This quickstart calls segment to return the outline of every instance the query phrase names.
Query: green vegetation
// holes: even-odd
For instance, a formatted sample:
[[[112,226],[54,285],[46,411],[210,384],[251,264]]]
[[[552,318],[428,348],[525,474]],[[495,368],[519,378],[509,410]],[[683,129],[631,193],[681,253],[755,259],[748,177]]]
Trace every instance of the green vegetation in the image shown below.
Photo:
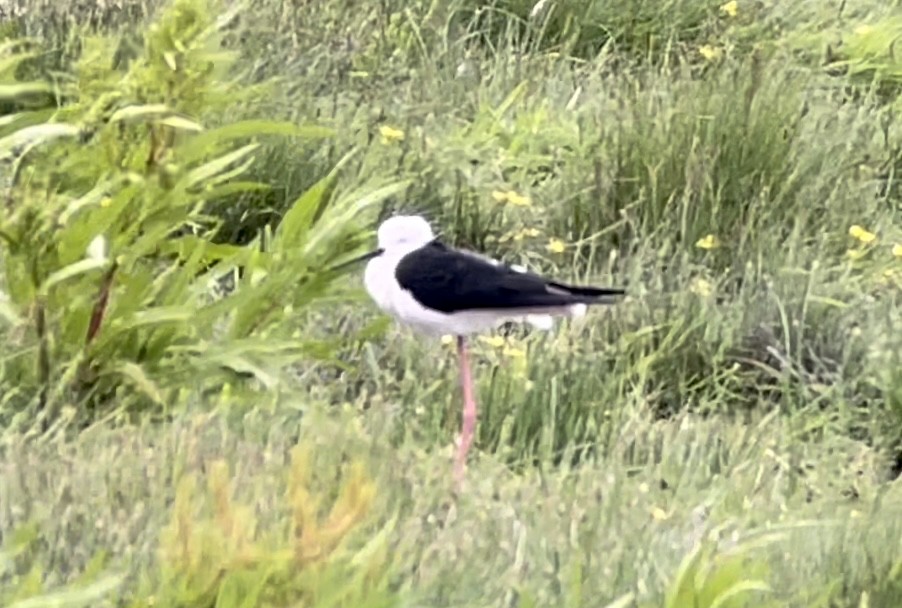
[[[503,606],[508,607],[898,607],[902,602],[902,206],[900,134],[902,3],[885,1],[827,2],[640,0],[325,2],[178,0],[12,2],[0,9],[0,494],[0,606],[255,607]],[[379,314],[364,296],[359,273],[329,270],[370,244],[376,221],[396,211],[425,213],[449,241],[570,279],[627,286],[624,303],[544,333],[521,328],[474,340],[480,416],[465,492],[455,494],[450,473],[461,404],[453,349],[412,336]]]

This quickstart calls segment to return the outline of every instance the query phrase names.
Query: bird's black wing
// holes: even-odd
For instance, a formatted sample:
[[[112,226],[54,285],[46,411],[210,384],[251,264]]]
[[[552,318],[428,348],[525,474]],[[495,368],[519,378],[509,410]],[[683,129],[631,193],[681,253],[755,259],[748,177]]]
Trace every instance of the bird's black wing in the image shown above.
[[[604,296],[623,295],[623,290],[588,287],[575,287],[547,280],[533,273],[517,271],[508,266],[462,251],[451,248],[436,240],[404,256],[396,267],[395,276],[401,287],[409,292],[423,306],[446,313],[474,310],[489,310],[555,307],[578,303],[599,303]]]

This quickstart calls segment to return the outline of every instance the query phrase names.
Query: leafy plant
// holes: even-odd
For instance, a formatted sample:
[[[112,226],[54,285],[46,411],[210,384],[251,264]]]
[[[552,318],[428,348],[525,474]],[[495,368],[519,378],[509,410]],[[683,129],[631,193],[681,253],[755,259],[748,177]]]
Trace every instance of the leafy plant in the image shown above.
[[[389,606],[397,603],[386,584],[387,559],[384,534],[376,534],[366,546],[352,551],[342,544],[363,522],[375,498],[376,486],[366,475],[361,463],[353,463],[345,475],[338,494],[325,515],[320,514],[321,502],[332,492],[315,488],[312,472],[312,451],[308,445],[293,448],[285,497],[291,521],[289,530],[260,529],[251,507],[233,502],[228,467],[222,460],[211,464],[206,493],[201,501],[206,515],[198,515],[196,481],[192,475],[183,477],[177,490],[171,521],[162,538],[160,580],[151,586],[156,590],[147,601],[138,601],[135,605],[163,605],[176,607],[211,606],[226,608],[242,606]]]
[[[5,361],[3,377],[16,380],[20,391],[37,395],[35,403],[49,419],[62,405],[100,404],[119,393],[121,406],[167,403],[166,395],[190,382],[202,388],[209,381],[234,379],[234,372],[250,375],[269,388],[278,383],[280,363],[304,355],[324,355],[322,346],[295,340],[263,340],[260,330],[279,324],[286,306],[300,309],[324,294],[333,277],[321,263],[356,247],[362,210],[405,186],[402,182],[336,195],[336,181],[340,167],[297,200],[272,239],[263,236],[243,248],[212,242],[221,224],[207,211],[236,193],[265,189],[268,185],[242,180],[264,135],[323,138],[331,133],[323,127],[259,120],[207,125],[203,119],[266,87],[242,89],[240,83],[227,80],[229,57],[219,49],[219,33],[239,7],[214,20],[217,8],[203,0],[176,0],[161,13],[147,35],[143,54],[121,71],[108,62],[115,39],[99,36],[89,40],[73,81],[63,92],[74,99],[38,123],[9,131],[0,141],[0,156],[11,162],[0,234],[2,241],[2,275],[9,297],[7,308],[16,325],[7,331],[16,353]],[[235,293],[216,302],[209,297],[209,284],[226,269],[243,268],[244,279]],[[19,111],[4,122],[12,125],[35,117]]]
[[[669,588],[665,604],[666,608],[681,608],[685,606],[693,606],[697,608],[738,608],[746,606],[775,606],[779,604],[765,598],[771,589],[767,582],[769,567],[766,558],[750,555],[756,550],[760,550],[782,538],[777,533],[744,540],[727,549],[717,546],[725,543],[717,538],[719,531],[715,529],[710,538],[696,544],[690,553],[686,555]]]

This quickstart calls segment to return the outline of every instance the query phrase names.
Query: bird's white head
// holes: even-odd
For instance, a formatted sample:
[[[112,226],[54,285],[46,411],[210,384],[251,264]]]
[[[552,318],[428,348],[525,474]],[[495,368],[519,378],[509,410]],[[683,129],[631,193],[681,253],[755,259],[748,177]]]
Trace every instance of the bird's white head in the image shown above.
[[[378,247],[387,253],[406,253],[423,246],[433,240],[435,236],[430,225],[423,217],[414,215],[398,215],[385,220],[378,228],[377,233]]]

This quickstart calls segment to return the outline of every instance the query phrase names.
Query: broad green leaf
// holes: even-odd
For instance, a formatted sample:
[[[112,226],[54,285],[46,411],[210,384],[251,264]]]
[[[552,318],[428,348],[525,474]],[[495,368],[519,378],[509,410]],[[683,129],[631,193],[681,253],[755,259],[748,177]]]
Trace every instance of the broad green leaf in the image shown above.
[[[204,256],[208,243],[207,239],[200,239],[187,256],[181,256],[181,264],[172,264],[168,270],[155,282],[158,286],[156,293],[155,300],[164,305],[182,303],[190,298],[188,291],[190,287],[204,270]]]
[[[110,123],[120,122],[139,121],[171,114],[174,111],[164,104],[148,104],[146,105],[133,105],[122,108],[114,112],[109,119]]]
[[[251,167],[256,160],[252,157],[247,159],[246,159],[239,165],[229,170],[214,176],[208,178],[204,184],[204,190],[213,188],[221,184],[227,183],[246,172]]]
[[[333,172],[317,182],[303,193],[290,207],[283,217],[275,232],[273,246],[275,250],[296,247],[302,242],[308,231],[312,226],[313,219],[319,209],[328,202],[337,181],[337,175]]]
[[[201,194],[205,200],[210,201],[240,193],[251,192],[257,192],[269,190],[270,186],[264,183],[248,181],[234,181],[214,186],[211,184],[205,187]]]
[[[0,319],[9,325],[17,325],[22,321],[21,317],[10,303],[8,295],[0,291]]]
[[[59,238],[59,255],[64,260],[78,259],[83,256],[86,248],[93,238],[99,234],[106,234],[111,238],[110,249],[115,252],[129,236],[121,234],[120,229],[114,227],[123,213],[141,193],[145,185],[140,182],[117,189],[113,184],[109,189],[111,195],[108,200],[104,200],[102,186],[98,187],[71,204],[74,208],[66,208],[66,223]],[[130,226],[129,229],[137,229],[137,226]]]
[[[5,283],[4,287],[10,300],[21,310],[25,307],[30,306],[36,291],[36,287],[32,282],[29,272],[28,259],[25,255],[10,255],[6,252],[0,261],[3,265]]]
[[[276,135],[312,139],[317,139],[332,136],[335,132],[328,128],[316,125],[298,125],[288,122],[260,120],[246,120],[207,130],[193,138],[179,148],[179,158],[184,162],[192,163],[199,160],[217,145],[241,138],[250,138],[267,135]]]
[[[728,602],[740,595],[756,592],[763,593],[772,592],[771,587],[762,581],[739,581],[718,595],[711,604],[709,608],[724,608],[729,605]]]
[[[235,354],[225,353],[204,356],[208,361],[225,367],[237,373],[244,373],[251,374],[269,390],[276,388],[280,382],[278,377],[265,370],[258,364],[247,357]]]
[[[64,267],[52,273],[43,283],[39,289],[40,293],[46,294],[51,288],[60,283],[74,277],[94,271],[102,269],[108,265],[108,260],[104,259],[86,258]]]
[[[699,563],[702,558],[703,544],[697,543],[689,553],[684,556],[668,589],[665,602],[666,608],[679,608],[682,606],[695,604],[693,600],[694,595],[693,575],[697,572]]]
[[[0,77],[4,77],[13,79],[16,70],[23,61],[36,57],[38,54],[33,52],[25,53],[19,53],[3,56],[5,49],[0,47]]]
[[[331,171],[302,194],[289,208],[276,229],[273,241],[273,249],[277,251],[301,245],[315,220],[320,214],[325,205],[329,203],[339,174],[344,167],[359,150],[355,148],[343,156]]]
[[[75,137],[81,131],[73,125],[62,123],[52,123],[26,127],[0,139],[0,159],[6,158],[13,154],[20,148],[31,145],[38,145],[61,137]]]
[[[172,115],[156,121],[159,124],[181,130],[200,132],[204,130],[204,127],[200,124],[187,118],[176,115]]]
[[[39,82],[28,82],[30,83],[8,84],[0,84],[0,102],[14,102],[22,100],[24,98],[42,94],[50,94],[54,91],[48,84]]]
[[[206,183],[236,163],[243,160],[258,148],[260,144],[248,144],[239,149],[223,155],[200,166],[190,171],[183,179],[179,185],[181,189],[187,190],[194,185]]]
[[[19,128],[29,127],[47,122],[53,115],[56,109],[43,109],[41,110],[33,110],[26,112],[18,112],[14,114],[8,114],[5,116],[0,116],[0,132],[7,132],[7,129],[14,127]]]
[[[190,308],[183,306],[168,306],[151,308],[139,311],[132,314],[127,317],[116,319],[114,326],[116,331],[119,332],[134,329],[142,326],[157,325],[173,323],[183,323],[188,322],[193,318],[194,312]]]
[[[303,243],[302,250],[304,257],[314,259],[317,251],[325,251],[327,243],[334,242],[338,237],[343,235],[348,227],[360,216],[363,211],[393,195],[405,191],[412,181],[408,179],[392,183],[369,191],[359,197],[354,196],[354,200],[329,208],[336,214],[327,220],[317,222],[317,230],[310,232],[310,237]]]
[[[65,208],[59,217],[60,224],[64,225],[68,223],[71,217],[81,209],[88,206],[100,205],[100,203],[110,190],[111,186],[111,182],[103,182],[98,184],[88,192],[82,196],[71,201]]]
[[[182,259],[190,257],[198,247],[203,250],[202,260],[205,264],[231,258],[240,255],[244,252],[244,247],[225,243],[214,243],[194,235],[187,235],[164,242],[160,247],[161,252],[165,254],[176,254]]]

